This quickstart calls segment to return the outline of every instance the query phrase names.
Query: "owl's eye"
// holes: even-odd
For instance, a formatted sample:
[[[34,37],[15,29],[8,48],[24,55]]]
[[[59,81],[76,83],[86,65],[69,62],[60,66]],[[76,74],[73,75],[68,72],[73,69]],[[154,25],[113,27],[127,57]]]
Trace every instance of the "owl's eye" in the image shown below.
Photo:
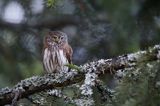
[[[63,37],[62,35],[61,40],[65,38]]]
[[[53,40],[57,40],[59,38],[57,36],[53,36]]]

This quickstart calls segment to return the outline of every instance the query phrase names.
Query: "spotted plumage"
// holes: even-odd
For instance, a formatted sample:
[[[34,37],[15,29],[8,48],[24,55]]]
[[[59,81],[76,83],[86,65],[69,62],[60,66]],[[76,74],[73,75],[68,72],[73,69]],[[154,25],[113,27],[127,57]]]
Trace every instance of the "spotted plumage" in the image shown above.
[[[71,63],[72,61],[72,49],[68,43],[67,36],[66,34],[60,31],[51,31],[45,36],[44,43],[43,58],[43,62],[44,70],[48,73],[56,73],[60,71],[68,71],[68,67],[65,65]]]

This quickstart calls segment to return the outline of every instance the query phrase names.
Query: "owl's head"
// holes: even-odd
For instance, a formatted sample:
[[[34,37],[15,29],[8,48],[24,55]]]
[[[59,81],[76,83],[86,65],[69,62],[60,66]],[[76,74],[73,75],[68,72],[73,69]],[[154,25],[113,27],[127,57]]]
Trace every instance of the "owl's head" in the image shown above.
[[[52,45],[59,45],[64,44],[68,42],[67,37],[67,36],[64,32],[58,31],[50,31],[46,37],[45,40],[47,44]]]

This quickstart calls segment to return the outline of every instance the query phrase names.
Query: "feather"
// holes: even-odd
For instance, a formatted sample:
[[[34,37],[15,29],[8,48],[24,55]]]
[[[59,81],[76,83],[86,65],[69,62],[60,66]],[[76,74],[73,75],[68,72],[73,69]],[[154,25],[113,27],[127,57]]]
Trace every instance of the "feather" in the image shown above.
[[[73,53],[72,49],[68,43],[67,39],[67,35],[66,34],[59,31],[53,31],[51,32],[47,35],[45,37],[44,41],[43,58],[43,64],[44,68],[47,73],[53,73],[63,71],[68,72],[68,67],[65,65],[73,63],[72,62],[72,53]],[[64,39],[59,39],[58,43],[53,41],[53,37],[56,37],[54,36],[59,36],[56,38],[62,38]]]
[[[71,47],[67,42],[63,47],[63,50],[64,54],[66,57],[70,65],[72,62],[72,57],[73,51]]]

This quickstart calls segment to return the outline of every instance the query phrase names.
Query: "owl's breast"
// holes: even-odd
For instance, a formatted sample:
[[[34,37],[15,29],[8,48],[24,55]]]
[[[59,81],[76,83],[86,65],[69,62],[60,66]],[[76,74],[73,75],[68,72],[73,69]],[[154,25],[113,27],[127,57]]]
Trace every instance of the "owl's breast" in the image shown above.
[[[47,48],[44,50],[43,61],[44,68],[47,72],[48,73],[53,73],[61,71],[68,71],[68,67],[64,65],[68,64],[68,60],[65,55],[64,51],[62,49],[58,49],[50,50]]]
[[[56,53],[58,58],[59,64],[68,64],[68,61],[62,49],[59,50],[58,49]]]

